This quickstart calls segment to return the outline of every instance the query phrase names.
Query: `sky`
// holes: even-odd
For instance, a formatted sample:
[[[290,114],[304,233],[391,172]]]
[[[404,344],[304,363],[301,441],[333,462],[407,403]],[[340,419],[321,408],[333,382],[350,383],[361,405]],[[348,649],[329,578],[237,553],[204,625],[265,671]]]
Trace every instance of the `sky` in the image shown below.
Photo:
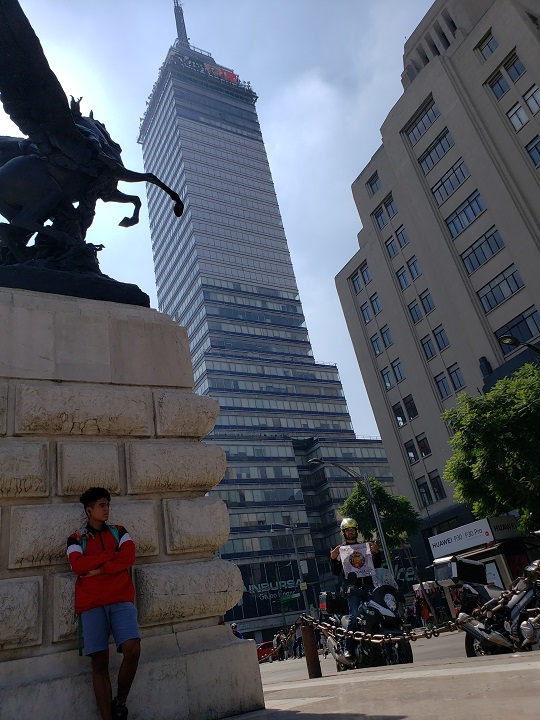
[[[182,0],[189,42],[211,53],[216,62],[235,71],[243,81],[249,81],[259,97],[257,109],[316,361],[337,363],[355,431],[359,436],[379,436],[337,295],[334,277],[358,249],[357,234],[362,226],[352,198],[351,185],[381,144],[380,126],[402,93],[403,45],[431,6],[431,0],[210,0]],[[131,169],[143,171],[141,148],[137,142],[139,123],[160,67],[177,35],[172,0],[19,0],[40,40],[50,65],[68,95],[82,96],[81,110],[105,123],[113,139],[121,144],[123,163]],[[141,224],[129,229],[117,226],[131,206],[98,203],[96,218],[86,240],[106,246],[99,256],[102,272],[118,280],[134,283],[150,295],[152,308],[157,302],[144,185],[119,184],[121,190],[142,197]],[[21,135],[0,108],[0,135]]]

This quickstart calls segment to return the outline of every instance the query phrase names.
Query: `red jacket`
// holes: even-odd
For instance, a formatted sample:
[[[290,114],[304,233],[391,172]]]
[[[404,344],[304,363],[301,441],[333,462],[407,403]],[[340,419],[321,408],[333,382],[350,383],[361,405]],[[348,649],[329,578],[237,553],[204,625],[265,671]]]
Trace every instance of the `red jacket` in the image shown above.
[[[135,546],[129,534],[123,526],[117,525],[119,537],[118,543],[106,524],[100,532],[88,525],[69,536],[67,542],[67,552],[71,568],[77,577],[75,587],[75,612],[79,614],[89,609],[117,603],[134,601],[134,588],[129,571],[135,560]],[[83,577],[86,573],[97,568],[101,568],[101,574],[88,577]],[[84,555],[80,544],[82,534],[87,534]]]

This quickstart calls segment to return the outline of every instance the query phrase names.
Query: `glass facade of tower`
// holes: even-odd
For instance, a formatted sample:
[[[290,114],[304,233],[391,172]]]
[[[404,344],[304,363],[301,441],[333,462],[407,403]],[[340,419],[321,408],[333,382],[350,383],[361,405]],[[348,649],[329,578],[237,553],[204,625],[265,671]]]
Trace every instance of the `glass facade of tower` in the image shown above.
[[[217,64],[210,55],[187,44],[181,8],[176,6],[179,38],[169,52],[150,97],[140,134],[146,170],[154,173],[179,192],[186,207],[181,220],[174,216],[162,192],[147,189],[159,308],[187,328],[195,376],[195,390],[218,400],[221,412],[210,438],[226,450],[228,465],[225,477],[214,491],[228,504],[232,532],[220,555],[234,561],[242,568],[245,590],[242,600],[229,614],[242,622],[242,630],[257,632],[259,640],[273,628],[295,619],[306,604],[316,605],[320,582],[333,584],[328,568],[328,549],[338,543],[336,509],[353,488],[353,480],[335,468],[313,469],[306,464],[313,457],[338,461],[391,482],[391,476],[381,441],[355,439],[336,366],[314,361],[255,106],[257,95],[232,71]],[[302,596],[299,585],[299,569],[308,587]]]

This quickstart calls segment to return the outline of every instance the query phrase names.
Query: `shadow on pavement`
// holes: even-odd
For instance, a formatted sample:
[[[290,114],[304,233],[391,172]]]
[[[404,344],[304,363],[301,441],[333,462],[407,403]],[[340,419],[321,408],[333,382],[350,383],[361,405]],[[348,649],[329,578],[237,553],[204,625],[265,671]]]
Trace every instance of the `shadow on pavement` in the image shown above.
[[[300,720],[308,718],[311,720],[341,720],[348,718],[356,720],[407,720],[411,716],[380,714],[367,714],[350,711],[330,712],[331,713],[323,712],[303,711],[300,709],[290,709],[284,710],[272,709],[263,710],[236,716],[226,719],[227,720],[267,720]],[[311,703],[307,700],[306,706]]]

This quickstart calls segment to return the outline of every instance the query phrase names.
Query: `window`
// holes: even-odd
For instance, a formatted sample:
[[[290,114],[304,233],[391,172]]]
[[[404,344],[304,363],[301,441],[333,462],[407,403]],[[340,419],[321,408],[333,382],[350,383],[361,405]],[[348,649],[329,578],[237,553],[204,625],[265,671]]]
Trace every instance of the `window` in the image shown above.
[[[415,437],[419,451],[422,458],[424,458],[431,455],[431,450],[425,432]]]
[[[413,121],[406,132],[411,143],[414,146],[436,120],[440,114],[440,112],[435,104],[433,99],[428,106],[420,112],[420,114]]]
[[[511,123],[516,131],[520,130],[528,121],[529,119],[526,113],[520,103],[515,104],[506,114]]]
[[[419,301],[415,300],[408,305],[409,312],[412,320],[414,324],[418,323],[422,318],[422,313],[418,302]]]
[[[413,440],[411,440],[404,443],[404,445],[410,464],[413,464],[419,461],[419,457]]]
[[[511,58],[505,63],[504,67],[513,82],[515,83],[521,75],[525,72],[525,68],[517,55],[513,54]]]
[[[471,274],[479,267],[485,263],[501,249],[505,246],[497,228],[493,227],[488,232],[483,235],[461,255],[461,257],[468,273]]]
[[[386,200],[385,200],[384,204],[386,208],[389,218],[393,217],[398,212],[397,207],[394,201],[392,196],[391,196]]]
[[[441,325],[434,329],[433,333],[437,343],[439,350],[443,350],[450,345],[448,338],[444,329],[442,325]]]
[[[442,205],[445,201],[470,175],[469,171],[462,158],[460,158],[432,189],[432,191],[438,206]]]
[[[428,335],[421,339],[421,343],[426,357],[429,360],[437,355],[433,341],[430,335]]]
[[[429,486],[425,479],[425,475],[416,480],[417,485],[423,507],[426,507],[433,504],[433,500]]]
[[[406,419],[401,403],[396,403],[392,408],[398,427],[403,427],[407,423]]]
[[[429,290],[425,290],[420,296],[425,315],[429,313],[434,309],[435,309],[435,305],[433,299]]]
[[[498,43],[490,32],[479,45],[478,49],[484,59],[486,59],[493,54],[494,50],[498,47]]]
[[[406,232],[404,227],[402,225],[396,232],[396,236],[398,240],[400,247],[402,248],[409,243],[409,239]]]
[[[389,366],[387,367],[381,371],[381,373],[386,390],[388,390],[393,387],[393,381]]]
[[[493,309],[519,290],[524,284],[515,266],[511,265],[504,271],[498,275],[489,283],[482,288],[477,293],[486,313]]]
[[[414,280],[422,274],[420,266],[416,256],[413,256],[407,263],[412,279]]]
[[[448,151],[454,145],[454,141],[447,127],[445,129],[428,149],[419,159],[419,163],[425,175],[431,170]]]
[[[378,334],[374,334],[370,339],[375,356],[381,354],[383,349]]]
[[[376,172],[368,181],[366,185],[367,185],[369,193],[372,197],[380,188],[381,184],[379,177]]]
[[[540,315],[533,305],[525,311],[517,316],[511,321],[496,331],[495,336],[499,338],[504,335],[511,335],[523,342],[528,342],[532,338],[540,334]],[[514,350],[513,346],[501,344],[500,346],[504,354],[508,354]]]
[[[509,89],[509,85],[507,81],[503,75],[499,72],[489,83],[489,85],[498,101]]]
[[[373,216],[379,228],[380,229],[384,228],[388,222],[385,212],[383,208],[379,208],[374,214]]]
[[[377,315],[380,311],[381,313],[382,307],[380,301],[377,294],[375,294],[370,297],[371,308],[372,307],[374,315]]]
[[[396,273],[401,289],[405,289],[410,283],[410,282],[406,268],[403,266]]]
[[[392,236],[390,239],[386,241],[385,245],[386,245],[387,252],[390,258],[392,258],[396,256],[398,252],[398,249],[396,239]]]
[[[393,344],[393,340],[392,340],[388,325],[385,325],[385,326],[381,328],[381,336],[383,340],[384,345],[386,348]]]
[[[444,372],[438,375],[434,378],[437,385],[438,389],[441,399],[444,399],[450,396],[452,393],[448,380]]]
[[[351,278],[351,282],[353,286],[355,293],[358,294],[362,289],[362,285],[359,274],[355,273]]]
[[[408,416],[410,420],[418,416],[418,412],[412,395],[409,395],[402,399]]]
[[[405,379],[405,375],[403,367],[401,362],[399,358],[394,361],[391,364],[397,382],[400,382],[401,380]]]
[[[372,319],[371,311],[369,306],[368,303],[364,303],[361,307],[361,311],[364,319],[365,324],[369,323]]]
[[[360,268],[360,272],[364,281],[365,284],[368,284],[371,280],[372,279],[370,271],[368,266],[365,262]]]
[[[464,379],[459,367],[458,367],[457,363],[448,368],[448,372],[453,386],[455,390],[459,390],[461,388],[465,386]]]
[[[536,114],[540,109],[540,90],[537,86],[533,86],[523,97],[533,115]]]
[[[536,136],[526,147],[526,149],[536,167],[540,166],[540,137]]]
[[[485,209],[484,201],[477,189],[469,198],[457,208],[455,212],[450,215],[445,221],[450,232],[452,238],[456,237],[482,213]]]
[[[429,472],[428,475],[435,499],[435,501],[439,501],[445,498],[446,494],[443,483],[437,470],[431,472]]]
[[[440,373],[439,375],[435,375],[435,382],[440,395],[442,400],[448,397],[452,394],[452,390],[450,388],[450,384],[447,377],[446,377],[445,373]]]

